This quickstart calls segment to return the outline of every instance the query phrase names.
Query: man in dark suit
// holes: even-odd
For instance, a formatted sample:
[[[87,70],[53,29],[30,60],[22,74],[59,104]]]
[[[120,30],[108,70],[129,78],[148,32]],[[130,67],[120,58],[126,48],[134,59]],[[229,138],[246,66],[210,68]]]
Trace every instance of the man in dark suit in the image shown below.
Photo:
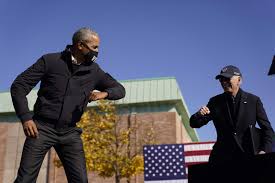
[[[54,147],[64,167],[67,178],[69,183],[87,183],[86,165],[82,141],[80,137],[82,130],[76,126],[87,106],[88,102],[103,99],[116,100],[125,97],[125,88],[109,74],[104,72],[96,62],[99,49],[100,40],[98,34],[89,28],[82,28],[74,33],[72,40],[72,45],[68,45],[64,51],[55,53],[51,53],[44,55],[35,63],[16,78],[11,87],[11,93],[12,99],[16,113],[22,123],[26,138],[22,154],[20,165],[15,183],[35,183],[45,155],[51,147]],[[41,81],[38,97],[35,104],[33,113],[29,112],[27,94]]]
[[[230,65],[225,67],[221,70],[220,74],[215,77],[219,80],[224,91],[223,93],[211,98],[206,106],[201,107],[198,112],[192,115],[190,119],[190,125],[194,128],[199,128],[212,120],[217,132],[217,140],[210,155],[209,162],[217,164],[245,158],[255,154],[263,154],[271,151],[272,144],[273,130],[267,116],[260,98],[252,94],[246,92],[241,89],[240,86],[242,82],[242,75],[239,69],[234,66]],[[255,139],[258,134],[255,127],[256,123],[257,122],[261,129],[260,139]]]

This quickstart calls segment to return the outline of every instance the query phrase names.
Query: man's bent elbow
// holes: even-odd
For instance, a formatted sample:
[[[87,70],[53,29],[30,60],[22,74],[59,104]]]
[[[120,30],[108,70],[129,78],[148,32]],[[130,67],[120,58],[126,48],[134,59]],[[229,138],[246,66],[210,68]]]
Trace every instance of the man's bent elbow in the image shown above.
[[[126,94],[126,91],[124,87],[122,86],[120,90],[122,91],[120,92],[121,94],[120,98],[124,98]]]

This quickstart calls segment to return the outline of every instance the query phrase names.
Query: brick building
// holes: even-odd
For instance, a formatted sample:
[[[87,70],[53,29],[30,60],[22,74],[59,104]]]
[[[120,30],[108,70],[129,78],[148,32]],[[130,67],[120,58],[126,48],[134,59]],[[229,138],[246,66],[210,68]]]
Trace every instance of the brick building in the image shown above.
[[[189,125],[189,113],[179,87],[175,78],[171,77],[160,78],[133,80],[125,80],[121,82],[126,89],[126,97],[116,102],[122,117],[122,120],[126,122],[142,124],[143,127],[149,126],[153,127],[156,135],[157,143],[167,144],[172,143],[181,143],[194,142],[198,141],[198,137],[196,133]],[[0,183],[11,183],[15,178],[20,161],[25,136],[22,129],[22,126],[15,114],[11,99],[9,92],[2,92],[0,95]],[[65,176],[63,168],[56,168],[53,164],[53,160],[57,153],[52,148],[45,158],[39,174],[37,182],[40,183],[60,183],[67,182]],[[106,179],[99,178],[95,173],[89,173],[89,182],[94,183],[110,183],[114,182],[114,178]],[[36,99],[37,90],[33,90],[28,96],[29,104],[29,108],[32,109]],[[139,183],[143,182],[143,175],[140,175],[132,178],[131,183]],[[95,103],[90,103],[88,107],[94,107]],[[142,130],[138,134],[142,139]]]

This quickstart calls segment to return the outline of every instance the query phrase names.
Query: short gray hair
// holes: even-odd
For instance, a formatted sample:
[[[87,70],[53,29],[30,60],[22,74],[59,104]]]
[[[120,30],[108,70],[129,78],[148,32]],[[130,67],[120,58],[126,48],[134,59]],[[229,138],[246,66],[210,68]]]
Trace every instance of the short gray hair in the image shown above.
[[[85,27],[84,27],[82,28],[81,28],[74,33],[72,39],[72,43],[75,44],[82,41],[86,41],[90,39],[89,38],[92,36],[94,36],[98,37],[98,34],[93,30],[89,28]]]

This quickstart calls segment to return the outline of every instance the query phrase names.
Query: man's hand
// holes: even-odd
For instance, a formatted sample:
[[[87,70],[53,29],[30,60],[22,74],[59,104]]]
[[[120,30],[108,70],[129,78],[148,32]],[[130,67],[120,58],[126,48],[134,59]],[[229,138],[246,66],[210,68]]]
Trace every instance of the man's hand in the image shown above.
[[[208,107],[207,106],[203,106],[199,109],[198,113],[203,116],[211,113],[210,112],[210,111]]]
[[[27,137],[37,138],[38,136],[38,132],[37,127],[33,120],[27,120],[29,121],[25,121],[23,124],[23,128],[24,132]]]
[[[258,154],[266,154],[266,152],[261,150]]]
[[[105,92],[91,91],[90,94],[89,100],[92,101],[101,100],[99,99],[104,99],[109,95],[107,94],[109,93]]]

